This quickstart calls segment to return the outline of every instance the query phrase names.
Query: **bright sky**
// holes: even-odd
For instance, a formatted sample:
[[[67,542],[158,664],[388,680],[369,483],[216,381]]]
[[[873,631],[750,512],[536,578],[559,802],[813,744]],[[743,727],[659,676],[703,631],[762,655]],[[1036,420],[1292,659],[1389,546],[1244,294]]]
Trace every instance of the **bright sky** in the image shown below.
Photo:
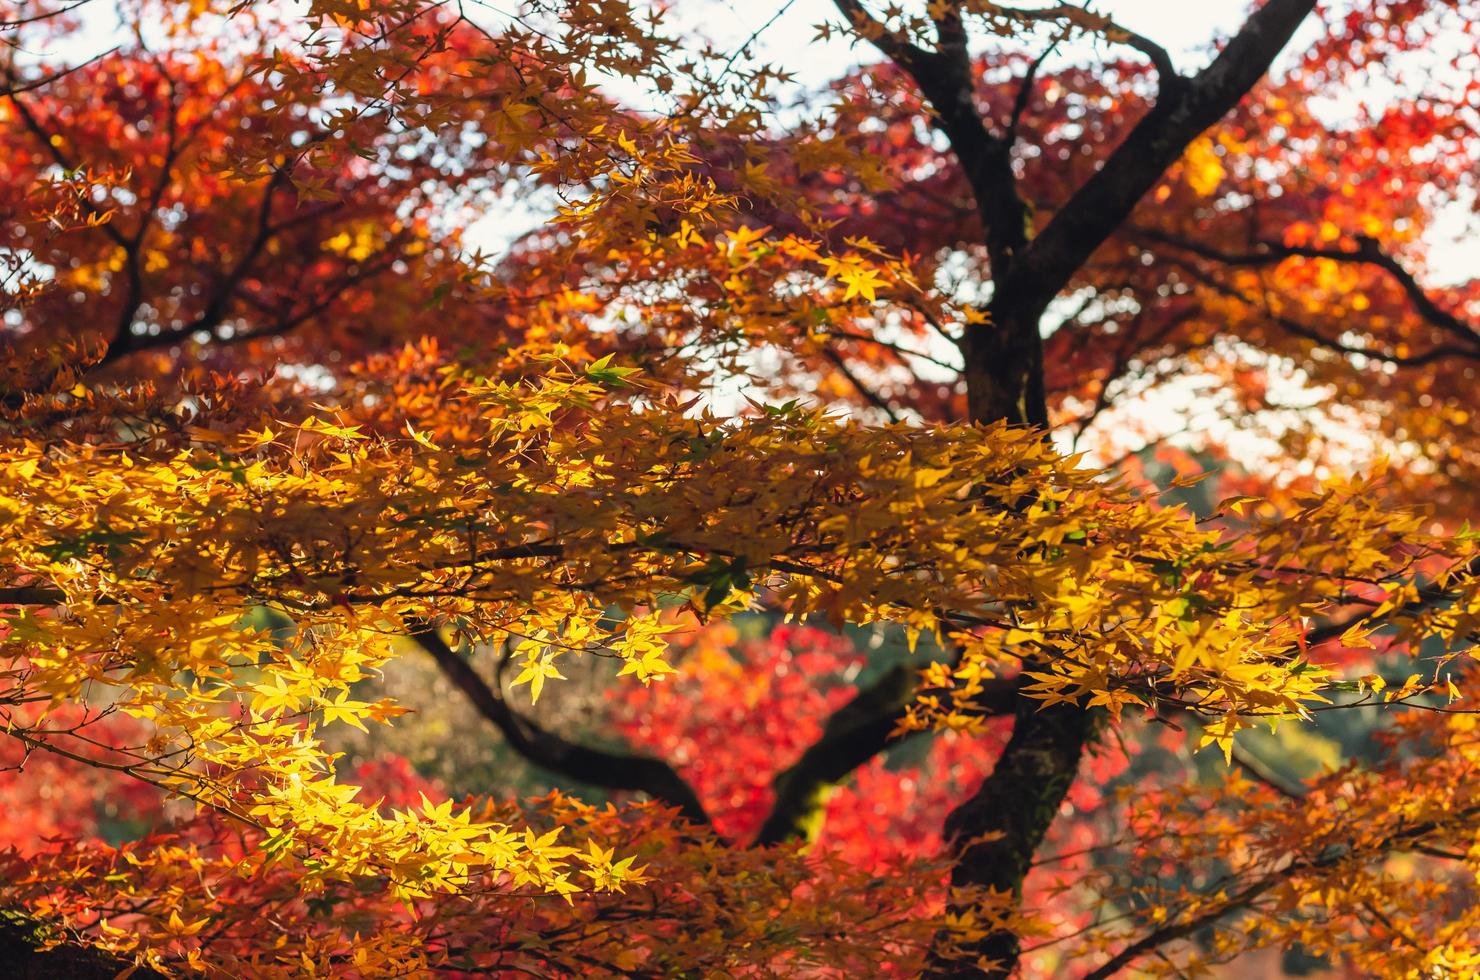
[[[1100,0],[1092,9],[1110,15],[1127,28],[1139,32],[1165,46],[1183,70],[1197,66],[1207,59],[1198,56],[1219,32],[1228,33],[1238,26],[1247,7],[1246,0]],[[872,58],[871,52],[850,52],[846,43],[813,44],[813,26],[826,21],[842,21],[832,0],[781,0],[786,10],[761,34],[757,55],[762,60],[774,60],[801,71],[804,82],[822,82],[847,66],[860,54]],[[707,0],[688,9],[702,12],[702,23],[718,46],[733,49],[775,15],[778,4],[741,0]]]

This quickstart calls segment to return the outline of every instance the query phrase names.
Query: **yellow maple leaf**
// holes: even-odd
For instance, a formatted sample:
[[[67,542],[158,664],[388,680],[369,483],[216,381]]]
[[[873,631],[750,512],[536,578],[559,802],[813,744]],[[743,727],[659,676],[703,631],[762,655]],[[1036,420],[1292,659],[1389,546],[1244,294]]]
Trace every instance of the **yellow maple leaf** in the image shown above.
[[[1193,141],[1189,146],[1183,159],[1184,175],[1188,186],[1200,196],[1209,196],[1216,192],[1227,174],[1210,138],[1204,137]]]
[[[847,286],[844,297],[845,301],[861,295],[868,302],[876,300],[876,288],[887,285],[887,281],[881,277],[871,268],[853,265],[840,272],[837,279]]]

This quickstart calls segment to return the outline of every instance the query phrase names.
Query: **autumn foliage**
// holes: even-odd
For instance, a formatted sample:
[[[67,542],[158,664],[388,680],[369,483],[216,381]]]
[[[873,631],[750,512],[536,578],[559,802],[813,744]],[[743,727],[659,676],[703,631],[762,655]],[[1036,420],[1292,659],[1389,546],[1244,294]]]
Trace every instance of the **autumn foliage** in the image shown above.
[[[1480,759],[1475,744],[1480,575],[1475,503],[1480,280],[1446,270],[1444,233],[1471,218],[1480,167],[1480,6],[1469,0],[1264,0],[1192,70],[1152,39],[1081,5],[835,0],[812,43],[852,45],[855,67],[821,86],[756,53],[757,36],[707,43],[667,3],[542,0],[502,8],[410,0],[70,3],[0,0],[0,965],[36,975],[385,976],[1179,976],[1320,968],[1364,976],[1468,976],[1480,971]]]

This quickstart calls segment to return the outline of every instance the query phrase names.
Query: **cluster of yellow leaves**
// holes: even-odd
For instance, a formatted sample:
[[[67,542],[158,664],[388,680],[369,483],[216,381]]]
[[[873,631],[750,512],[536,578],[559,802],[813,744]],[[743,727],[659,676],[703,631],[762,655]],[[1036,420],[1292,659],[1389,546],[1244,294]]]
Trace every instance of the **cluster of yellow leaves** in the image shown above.
[[[611,652],[644,683],[667,674],[660,606],[682,601],[712,616],[764,599],[796,618],[865,624],[886,619],[936,634],[959,658],[930,668],[931,688],[905,726],[976,727],[972,701],[984,681],[1029,653],[1048,669],[1031,673],[1030,695],[1110,706],[1173,704],[1216,717],[1205,738],[1228,748],[1232,733],[1259,720],[1296,716],[1325,699],[1333,678],[1300,653],[1304,618],[1342,605],[1353,582],[1408,582],[1417,557],[1458,563],[1474,550],[1468,543],[1446,555],[1418,533],[1414,516],[1378,510],[1364,483],[1334,487],[1296,512],[1255,522],[1237,535],[1205,527],[1057,454],[1033,433],[1005,428],[867,428],[795,406],[723,423],[653,391],[644,410],[611,395],[631,374],[604,359],[576,372],[555,364],[541,380],[452,383],[477,426],[449,439],[372,437],[334,417],[274,421],[237,436],[201,431],[193,445],[151,453],[150,442],[46,446],[11,437],[0,468],[1,562],[14,586],[0,712],[31,702],[104,699],[157,725],[160,737],[138,752],[129,772],[264,828],[273,860],[299,861],[308,876],[387,874],[403,896],[421,896],[489,871],[569,892],[572,859],[600,886],[620,887],[624,867],[443,808],[382,818],[336,778],[315,733],[320,724],[391,720],[395,706],[354,700],[350,687],[394,654],[388,638],[429,621],[454,620],[468,636],[513,643],[534,697],[567,656]],[[43,749],[69,751],[66,734],[10,720],[11,735]],[[1470,601],[1427,632],[1470,629]],[[277,617],[277,633],[253,622],[259,614]]]
[[[1347,684],[1308,658],[1304,639],[1312,619],[1337,614],[1364,585],[1386,585],[1400,595],[1411,589],[1420,557],[1448,570],[1460,567],[1474,551],[1466,542],[1427,540],[1417,515],[1383,509],[1368,481],[1335,483],[1297,509],[1255,520],[1240,532],[1197,527],[1183,513],[1163,511],[1146,518],[1129,539],[1136,544],[1118,555],[1105,547],[1111,516],[1102,499],[1080,512],[1078,497],[1040,492],[1025,512],[1048,511],[1063,522],[1044,539],[1063,566],[1025,551],[1018,559],[1024,574],[1047,574],[1010,607],[1010,623],[1003,630],[953,636],[962,653],[956,664],[934,664],[925,673],[929,691],[914,708],[906,728],[935,723],[969,731],[983,722],[971,706],[1010,651],[1035,651],[1046,669],[1028,672],[1027,693],[1048,703],[1071,701],[1106,706],[1117,720],[1126,706],[1185,709],[1216,716],[1201,739],[1231,753],[1233,734],[1258,721],[1302,716]],[[1454,617],[1462,602],[1425,620],[1409,637],[1464,638],[1470,626]],[[1369,645],[1355,627],[1341,638],[1346,647]],[[1390,697],[1395,701],[1428,689],[1416,684]],[[1224,507],[1231,514],[1247,502],[1236,500]],[[1344,541],[1340,551],[1329,548],[1331,540]]]

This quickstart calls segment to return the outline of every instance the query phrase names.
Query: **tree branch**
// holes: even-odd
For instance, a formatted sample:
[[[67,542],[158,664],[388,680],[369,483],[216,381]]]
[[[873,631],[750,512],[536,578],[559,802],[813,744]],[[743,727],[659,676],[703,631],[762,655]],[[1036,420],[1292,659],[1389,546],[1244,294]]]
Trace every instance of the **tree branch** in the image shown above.
[[[862,382],[851,369],[843,356],[831,347],[825,347],[822,352],[824,356],[868,403],[883,412],[891,422],[900,422],[900,417],[887,400]]]
[[[1124,222],[1141,198],[1185,151],[1189,144],[1237,103],[1266,72],[1270,64],[1314,6],[1317,0],[1270,0],[1250,18],[1208,68],[1189,80],[1175,75],[1164,77],[1156,104],[1106,160],[1098,172],[1083,184],[1027,249],[1018,273],[1001,285],[1001,296],[994,304],[1010,310],[1039,314],[1090,256]]]
[[[835,5],[848,21],[853,30],[860,36],[865,38],[887,57],[909,70],[908,63],[923,63],[933,57],[931,53],[926,51],[894,32],[868,12],[860,0],[834,0]]]
[[[1435,578],[1418,587],[1414,598],[1392,612],[1417,613],[1457,599],[1459,595],[1449,589],[1448,582],[1455,577],[1465,577],[1480,574],[1480,558],[1475,558],[1445,576],[1443,582]],[[1370,623],[1374,618],[1373,609],[1340,620],[1326,623],[1306,631],[1305,641],[1307,646],[1313,646],[1338,638],[1351,629]]]
[[[1042,53],[1031,62],[1020,84],[1014,100],[1006,132],[1006,137],[1010,144],[1015,143],[1020,122],[1023,115],[1028,107],[1037,75],[1042,66],[1058,47],[1061,38],[1056,38]]]
[[[1099,26],[1099,33],[1112,43],[1124,44],[1144,54],[1157,70],[1162,79],[1170,79],[1177,74],[1168,52],[1160,45],[1148,38],[1123,26],[1105,15],[1094,15],[1095,21]],[[1055,6],[1033,9],[1014,8],[1009,12],[1004,12],[1005,17],[1031,23],[1065,22],[1066,26],[1084,18],[1086,4],[1081,5],[1061,3]]]
[[[934,122],[946,136],[974,194],[994,273],[1004,272],[1026,240],[1027,207],[1017,193],[1008,140],[990,133],[977,109],[975,88],[964,30],[957,11],[953,18],[949,9],[937,28],[944,42],[938,51],[927,51],[892,32],[865,10],[859,0],[835,0],[836,5],[850,20],[856,30],[911,77],[934,111]]]
[[[276,170],[266,184],[258,210],[253,236],[244,247],[241,256],[212,292],[200,314],[193,322],[179,329],[161,333],[153,337],[136,337],[126,332],[115,350],[112,344],[104,359],[105,363],[139,350],[170,343],[200,331],[214,332],[224,319],[233,297],[251,268],[273,237],[271,214],[275,192],[286,180],[286,171]],[[252,339],[254,333],[242,339]]]
[[[1336,248],[1303,245],[1293,246],[1267,241],[1258,242],[1253,252],[1231,252],[1203,243],[1183,239],[1158,230],[1141,228],[1135,230],[1137,235],[1225,265],[1240,267],[1274,265],[1291,258],[1320,259],[1370,265],[1382,269],[1397,281],[1421,318],[1456,337],[1471,343],[1480,344],[1480,328],[1441,306],[1405,267],[1375,239],[1358,235],[1356,248]]]
[[[24,81],[19,80],[8,66],[5,73],[6,84],[0,88],[0,98],[12,97],[39,89],[99,61],[118,50],[116,45],[80,63],[44,74],[36,78]],[[6,25],[0,25],[1,29]]]
[[[1143,956],[1169,943],[1189,936],[1227,916],[1250,907],[1258,898],[1301,873],[1324,870],[1361,854],[1348,846],[1327,848],[1328,852],[1312,859],[1296,860],[1236,893],[1218,906],[1184,921],[1169,923],[1129,945],[1100,967],[1085,976],[1085,980],[1105,980]],[[1393,851],[1416,849],[1416,842],[1454,822],[1471,819],[1480,813],[1480,806],[1472,806],[1455,812],[1442,821],[1430,820],[1396,832],[1364,849],[1366,856],[1379,857]]]
[[[0,21],[0,31],[8,31],[27,25],[61,17],[91,2],[91,0],[75,0],[71,3],[55,9],[41,11],[35,14],[14,17]]]
[[[68,172],[77,169],[52,139],[54,134],[50,133],[23,99],[11,92],[10,100],[26,128],[42,145],[44,150],[61,169]],[[97,222],[96,227],[118,246],[125,249],[129,248],[129,239],[107,219],[107,214],[92,201],[90,195],[83,194],[79,198],[81,205]]]
[[[1301,800],[1305,795],[1303,789],[1289,783],[1261,759],[1235,744],[1229,753],[1232,761],[1246,772],[1254,780],[1270,789],[1285,799],[1293,801]]]
[[[1448,344],[1438,344],[1427,350],[1414,354],[1401,354],[1370,348],[1356,347],[1324,334],[1315,328],[1271,309],[1268,303],[1251,297],[1239,290],[1220,281],[1216,277],[1180,262],[1192,277],[1225,296],[1259,309],[1262,314],[1290,333],[1332,350],[1351,355],[1357,355],[1403,367],[1418,367],[1449,357],[1459,357],[1473,360],[1480,359],[1480,343],[1467,346]]]
[[[512,748],[531,762],[567,778],[608,789],[640,792],[677,808],[685,819],[708,826],[710,819],[694,791],[666,762],[649,756],[620,754],[580,745],[545,730],[518,714],[503,696],[501,679],[490,685],[474,669],[471,664],[448,645],[433,628],[427,627],[410,635],[432,658],[446,677],[458,687],[483,717],[495,725]]]
[[[1159,44],[1140,34],[1113,22],[1105,32],[1107,39],[1124,44],[1142,53],[1157,70],[1160,85],[1165,88],[1181,78],[1167,50]]]
[[[143,301],[144,281],[141,267],[143,248],[164,196],[169,187],[174,167],[183,148],[179,133],[179,86],[161,58],[151,55],[152,63],[165,81],[168,92],[168,103],[166,107],[166,144],[158,176],[150,193],[141,201],[138,226],[125,247],[125,267],[127,291],[120,308],[109,351],[116,347],[126,351],[131,339],[134,318]],[[148,52],[141,35],[137,35],[141,51]]]
[[[754,842],[762,846],[794,838],[812,838],[826,800],[826,790],[884,751],[907,741],[918,732],[895,736],[898,725],[914,695],[916,668],[902,663],[885,673],[876,683],[864,689],[829,718],[820,737],[795,764],[777,775],[773,781],[776,799]],[[974,705],[984,713],[996,715],[1011,713],[1019,685],[1016,678],[1002,678],[988,684]]]
[[[959,52],[964,56],[968,49],[969,38],[959,4],[956,0],[942,0],[936,8],[937,13],[933,20],[936,33],[938,50],[943,51]]]

